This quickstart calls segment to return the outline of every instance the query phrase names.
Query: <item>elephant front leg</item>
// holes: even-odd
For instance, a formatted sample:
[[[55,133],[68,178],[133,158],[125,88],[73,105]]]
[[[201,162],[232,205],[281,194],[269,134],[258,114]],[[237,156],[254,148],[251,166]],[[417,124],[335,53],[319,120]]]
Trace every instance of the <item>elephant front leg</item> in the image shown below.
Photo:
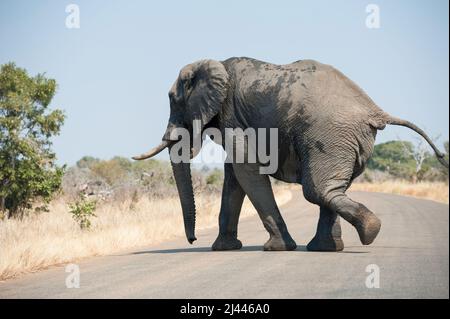
[[[312,240],[308,243],[307,248],[310,251],[342,251],[344,247],[344,244],[341,237],[341,233],[340,218],[336,213],[324,207],[320,207],[320,215],[318,224],[316,234]]]
[[[259,166],[255,164],[233,164],[233,168],[237,179],[257,211],[264,226],[269,233],[270,237],[268,241],[264,245],[264,250],[295,250],[297,246],[295,242],[290,235],[276,203],[268,175],[261,175],[259,171]]]
[[[238,221],[242,205],[245,195],[245,193],[237,180],[233,170],[232,164],[227,163],[225,164],[224,175],[225,175],[222,194],[221,207],[219,217],[219,234],[212,247],[212,250],[233,250],[242,248],[242,243],[237,238]]]

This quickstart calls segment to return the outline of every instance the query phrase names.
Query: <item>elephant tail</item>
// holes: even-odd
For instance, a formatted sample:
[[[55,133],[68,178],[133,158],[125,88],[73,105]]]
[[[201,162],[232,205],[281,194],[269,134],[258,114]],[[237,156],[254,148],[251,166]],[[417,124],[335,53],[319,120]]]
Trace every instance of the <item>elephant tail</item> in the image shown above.
[[[386,124],[393,125],[402,126],[407,127],[413,130],[419,134],[425,139],[435,152],[436,156],[440,163],[448,169],[449,167],[449,163],[445,159],[445,154],[439,151],[439,150],[433,142],[425,132],[417,126],[409,121],[394,117],[390,115],[387,115],[386,120]]]

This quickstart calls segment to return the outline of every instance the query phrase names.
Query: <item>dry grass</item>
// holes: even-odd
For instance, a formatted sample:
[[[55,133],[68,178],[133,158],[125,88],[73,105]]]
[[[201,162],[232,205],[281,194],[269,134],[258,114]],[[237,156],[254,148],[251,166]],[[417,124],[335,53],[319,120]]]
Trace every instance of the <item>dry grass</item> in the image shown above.
[[[427,199],[448,204],[449,202],[449,188],[448,184],[441,182],[422,182],[414,184],[409,182],[399,181],[385,181],[387,182],[375,183],[356,183],[351,186],[350,190],[357,191],[362,191],[377,192],[390,193],[415,197]]]
[[[55,201],[50,208],[50,212],[26,217],[23,221],[13,220],[0,221],[0,280],[14,277],[25,272],[32,272],[52,265],[71,262],[90,256],[105,255],[131,248],[153,244],[180,236],[184,236],[184,230],[180,206],[178,197],[154,200],[143,198],[132,206],[130,200],[120,203],[103,205],[96,212],[97,217],[92,219],[93,227],[90,231],[82,231],[72,219],[68,211],[67,204],[62,200]],[[198,210],[197,219],[197,229],[201,229],[216,226],[220,204],[220,195],[198,195],[196,201]],[[278,204],[281,205],[290,200],[291,194],[287,187],[280,186],[275,188],[275,192]],[[245,217],[255,213],[253,206],[246,199],[240,216]]]

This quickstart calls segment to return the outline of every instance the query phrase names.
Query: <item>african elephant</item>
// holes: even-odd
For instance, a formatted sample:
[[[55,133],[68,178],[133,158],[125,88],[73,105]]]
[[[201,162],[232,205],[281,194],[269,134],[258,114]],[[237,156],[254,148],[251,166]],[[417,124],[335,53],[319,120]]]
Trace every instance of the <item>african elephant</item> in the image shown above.
[[[349,198],[345,193],[355,178],[362,173],[372,152],[377,131],[384,129],[387,124],[406,126],[422,135],[432,147],[441,163],[449,167],[443,155],[424,132],[412,123],[389,115],[379,108],[362,89],[333,67],[313,60],[302,60],[286,65],[277,65],[243,57],[228,59],[224,61],[202,60],[183,67],[169,92],[170,106],[170,118],[161,144],[148,152],[132,159],[139,160],[150,158],[166,148],[170,149],[179,139],[171,134],[175,128],[184,128],[192,133],[194,120],[200,121],[202,131],[208,128],[216,128],[225,135],[225,128],[278,128],[278,168],[271,176],[284,182],[301,184],[304,196],[309,202],[319,205],[320,213],[316,234],[306,247],[312,251],[340,251],[345,247],[341,237],[340,216],[355,227],[362,244],[367,245],[372,243],[380,230],[381,222],[367,207]],[[248,163],[227,162],[224,166],[224,180],[219,218],[219,234],[212,247],[213,251],[239,249],[243,246],[237,236],[240,211],[245,195],[249,197],[271,238],[264,244],[264,250],[296,250],[296,243],[292,238],[276,204],[268,175],[259,173],[260,162]],[[171,162],[181,203],[187,240],[191,243],[195,240],[195,219],[196,211],[189,162]]]

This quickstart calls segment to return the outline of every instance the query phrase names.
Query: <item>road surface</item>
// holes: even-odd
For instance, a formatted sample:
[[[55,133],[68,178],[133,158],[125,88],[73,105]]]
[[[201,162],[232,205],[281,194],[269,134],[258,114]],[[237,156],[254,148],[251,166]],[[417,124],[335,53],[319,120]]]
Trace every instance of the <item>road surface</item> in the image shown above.
[[[369,246],[362,246],[354,229],[347,222],[342,222],[345,250],[339,253],[307,252],[305,246],[314,234],[318,215],[318,208],[306,202],[300,194],[294,193],[293,199],[281,209],[291,234],[299,246],[295,252],[262,252],[262,246],[268,236],[257,216],[241,220],[239,228],[239,237],[245,246],[241,251],[213,252],[209,248],[216,236],[217,228],[198,231],[197,236],[198,240],[191,246],[182,238],[163,244],[105,257],[90,258],[78,263],[80,270],[80,288],[66,288],[66,277],[65,266],[60,266],[0,283],[0,298],[449,298],[449,206],[435,202],[387,194],[355,192],[350,195],[373,210],[382,220],[382,228],[375,242]],[[368,288],[366,284],[367,276],[375,277],[379,268],[379,288]],[[372,285],[377,282],[369,279]]]

